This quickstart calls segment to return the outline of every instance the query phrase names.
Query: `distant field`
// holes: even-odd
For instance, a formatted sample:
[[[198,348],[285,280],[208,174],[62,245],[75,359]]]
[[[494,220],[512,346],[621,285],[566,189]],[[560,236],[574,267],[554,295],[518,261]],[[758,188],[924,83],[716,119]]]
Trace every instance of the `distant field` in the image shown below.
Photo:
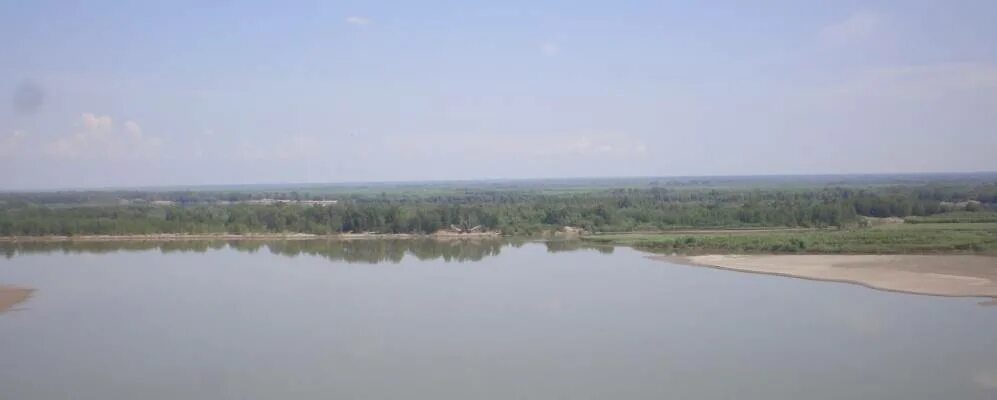
[[[587,236],[583,239],[594,242],[628,245],[647,250],[664,253],[696,253],[713,252],[736,253],[857,253],[880,254],[929,253],[980,253],[997,255],[997,223],[921,223],[884,225],[869,228],[814,230],[785,232],[776,230],[747,232],[739,231],[719,231],[696,233],[652,233],[596,235]]]
[[[839,187],[885,188],[914,185],[971,185],[983,182],[997,182],[997,172],[975,173],[889,174],[812,175],[705,176],[617,177],[527,179],[496,179],[439,181],[311,183],[137,187],[121,187],[96,189],[68,188],[31,192],[0,190],[0,202],[7,198],[29,198],[49,204],[83,204],[98,205],[115,204],[122,198],[142,198],[181,201],[223,200],[230,196],[241,198],[280,197],[295,194],[305,198],[324,199],[379,196],[402,197],[460,196],[472,193],[496,193],[525,192],[548,195],[568,195],[615,189],[634,189],[665,188],[677,190],[786,190],[790,192],[805,192],[816,188]]]

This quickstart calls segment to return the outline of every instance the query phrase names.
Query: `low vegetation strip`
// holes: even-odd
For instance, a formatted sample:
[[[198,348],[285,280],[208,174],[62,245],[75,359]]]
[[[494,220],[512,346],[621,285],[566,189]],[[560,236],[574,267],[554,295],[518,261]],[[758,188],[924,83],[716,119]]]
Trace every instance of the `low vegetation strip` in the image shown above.
[[[692,234],[684,233],[622,234],[584,236],[584,240],[601,243],[627,245],[652,252],[693,254],[698,253],[847,253],[880,254],[961,253],[997,254],[997,223],[948,224],[884,225],[870,228],[832,229],[787,232],[773,231],[760,231],[749,233],[736,233],[725,231],[706,232]]]
[[[997,212],[953,212],[927,216],[912,216],[905,219],[904,222],[911,224],[934,223],[997,223]]]

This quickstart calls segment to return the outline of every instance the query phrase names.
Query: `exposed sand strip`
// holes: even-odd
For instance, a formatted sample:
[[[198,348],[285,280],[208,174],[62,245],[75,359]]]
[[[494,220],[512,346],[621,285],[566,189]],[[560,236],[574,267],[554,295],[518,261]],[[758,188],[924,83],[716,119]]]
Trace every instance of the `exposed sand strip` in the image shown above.
[[[0,285],[0,313],[7,311],[15,305],[28,299],[34,290],[26,288],[13,286]]]
[[[997,297],[997,257],[970,255],[700,255],[683,257],[655,256],[651,258],[730,270],[818,280],[851,283],[882,290],[929,295],[963,297]]]

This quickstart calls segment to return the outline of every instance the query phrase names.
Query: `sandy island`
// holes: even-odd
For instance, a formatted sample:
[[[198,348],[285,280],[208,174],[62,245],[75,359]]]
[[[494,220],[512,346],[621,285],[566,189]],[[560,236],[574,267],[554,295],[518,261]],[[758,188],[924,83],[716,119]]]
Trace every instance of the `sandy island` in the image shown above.
[[[7,311],[13,307],[13,306],[26,300],[30,297],[33,291],[32,289],[14,286],[0,285],[0,313]]]
[[[799,278],[850,283],[881,290],[928,295],[960,297],[997,297],[997,257],[973,255],[698,255],[685,257],[651,256],[655,259],[736,271],[767,274]]]

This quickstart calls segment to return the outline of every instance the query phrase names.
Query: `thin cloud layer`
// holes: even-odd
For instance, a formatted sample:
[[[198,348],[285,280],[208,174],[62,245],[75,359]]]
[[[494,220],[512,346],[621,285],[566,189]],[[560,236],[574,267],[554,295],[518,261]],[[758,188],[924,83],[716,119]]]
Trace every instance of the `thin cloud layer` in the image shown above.
[[[345,20],[348,24],[356,26],[366,26],[370,24],[371,20],[367,18],[358,16],[348,16]]]
[[[540,49],[541,53],[546,56],[551,57],[557,55],[560,51],[560,47],[557,42],[549,41],[541,44]]]
[[[162,143],[159,138],[143,136],[141,127],[135,121],[126,121],[120,129],[115,126],[113,119],[109,116],[90,113],[83,113],[80,117],[79,128],[75,133],[65,136],[59,137],[48,143],[46,147],[46,153],[50,156],[71,159],[138,159],[157,156]]]
[[[16,130],[5,135],[0,135],[0,157],[12,157],[18,154],[21,150],[20,146],[25,139],[27,135],[23,130]]]
[[[659,2],[558,6],[548,3],[464,3],[442,10],[417,6],[368,4],[362,12],[319,7],[299,12],[275,5],[253,4],[219,12],[214,19],[189,19],[169,11],[136,16],[143,28],[142,47],[107,7],[94,6],[67,14],[47,13],[43,2],[0,7],[0,26],[16,28],[21,40],[0,42],[0,54],[13,55],[0,79],[12,103],[0,111],[0,169],[20,172],[0,175],[0,189],[87,185],[434,179],[517,178],[566,176],[856,173],[996,170],[997,47],[989,38],[997,36],[997,8],[986,2],[933,3],[878,3],[872,9],[834,2],[773,7],[735,3],[723,12],[702,5]],[[78,29],[82,20],[102,29]]]
[[[882,33],[885,25],[884,18],[877,13],[869,11],[859,11],[853,13],[843,20],[837,22],[823,28],[820,33],[821,38],[828,43],[840,45],[862,42],[871,39],[876,35]]]

